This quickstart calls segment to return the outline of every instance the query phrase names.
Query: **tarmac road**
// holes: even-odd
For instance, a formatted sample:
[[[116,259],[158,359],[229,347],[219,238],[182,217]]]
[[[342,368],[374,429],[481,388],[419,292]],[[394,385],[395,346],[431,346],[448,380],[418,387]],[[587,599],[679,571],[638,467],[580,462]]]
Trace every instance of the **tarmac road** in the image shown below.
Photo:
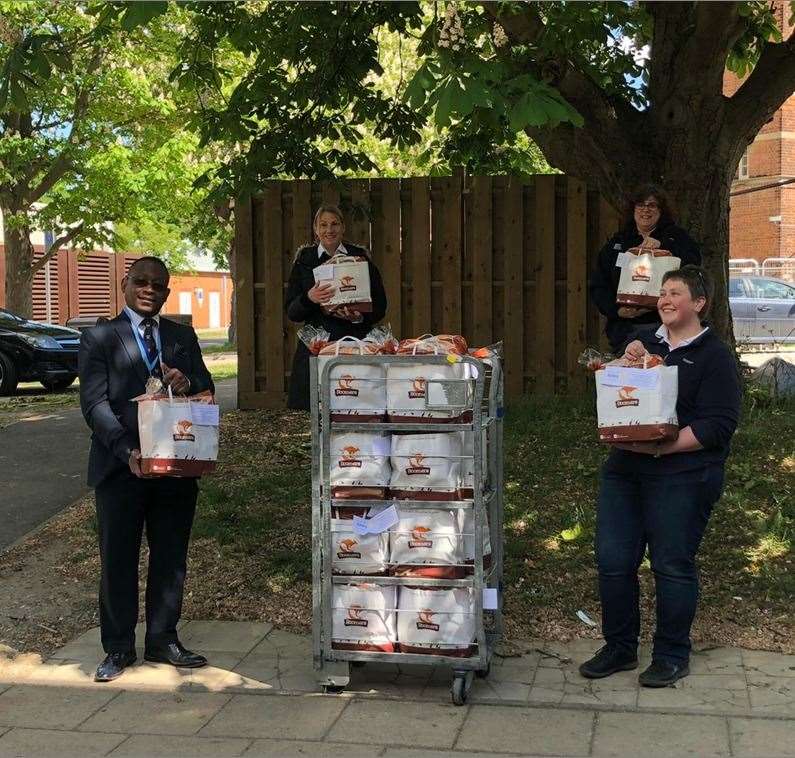
[[[85,481],[90,435],[79,408],[75,407],[55,411],[26,421],[20,421],[0,430],[0,551],[7,547],[89,491]],[[237,379],[229,379],[217,383],[217,396],[222,411],[232,410],[236,407]]]

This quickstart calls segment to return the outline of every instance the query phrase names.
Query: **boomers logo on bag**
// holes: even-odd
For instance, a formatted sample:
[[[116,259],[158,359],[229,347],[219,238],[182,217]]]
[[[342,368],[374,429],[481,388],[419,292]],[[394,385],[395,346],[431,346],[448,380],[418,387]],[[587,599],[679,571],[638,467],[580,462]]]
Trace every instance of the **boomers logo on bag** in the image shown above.
[[[440,628],[439,624],[433,622],[433,617],[437,614],[430,609],[426,608],[418,612],[417,616],[418,620],[415,627],[419,630],[428,630],[438,632]]]
[[[431,533],[431,529],[424,526],[417,526],[411,529],[411,537],[408,542],[408,546],[410,549],[421,548],[433,548],[433,540],[428,538]]]
[[[425,457],[423,453],[416,453],[409,457],[407,466],[405,470],[407,475],[429,475],[431,471],[430,466],[424,463]]]
[[[637,397],[633,397],[633,393],[637,391],[637,387],[627,386],[618,388],[618,396],[619,398],[615,403],[616,408],[631,406],[638,406],[640,401]]]
[[[341,277],[339,291],[341,292],[352,291],[356,291],[357,287],[355,283],[355,278],[349,275]]]
[[[363,557],[361,553],[354,550],[358,544],[358,540],[351,538],[347,538],[340,541],[338,545],[339,549],[337,553],[337,558],[341,560],[346,559],[355,559],[359,560]]]
[[[357,605],[352,605],[347,610],[347,617],[344,621],[344,626],[368,627],[369,623],[367,619],[361,617],[361,613],[365,609]]]
[[[651,282],[651,270],[649,266],[642,264],[635,267],[631,278],[633,282],[639,281],[646,282]]]
[[[359,397],[359,390],[353,386],[355,379],[352,375],[347,374],[339,377],[338,380],[338,386],[335,390],[335,396],[339,397],[344,396]]]
[[[186,441],[195,442],[195,435],[191,433],[192,426],[193,426],[192,422],[186,419],[183,419],[176,422],[174,427],[173,440],[176,441]]]
[[[340,468],[362,468],[362,460],[356,456],[360,451],[359,447],[351,446],[342,447],[342,458],[339,459],[338,464]]]
[[[416,377],[413,381],[411,387],[408,393],[409,398],[414,399],[424,398],[426,395],[426,379],[423,377]]]

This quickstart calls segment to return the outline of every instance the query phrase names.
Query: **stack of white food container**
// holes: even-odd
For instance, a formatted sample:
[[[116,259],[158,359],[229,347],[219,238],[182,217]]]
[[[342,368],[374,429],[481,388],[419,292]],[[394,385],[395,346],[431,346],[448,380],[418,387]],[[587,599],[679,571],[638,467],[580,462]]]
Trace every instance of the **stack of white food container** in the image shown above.
[[[486,672],[501,623],[499,604],[485,606],[485,589],[497,596],[501,569],[501,541],[497,567],[492,554],[495,541],[490,529],[501,506],[501,457],[495,448],[500,445],[502,386],[499,360],[489,363],[489,390],[486,398],[486,366],[474,359],[417,351],[407,355],[374,356],[331,344],[313,366],[313,439],[316,462],[313,484],[315,551],[314,659],[324,689],[339,681],[325,671],[340,661],[401,660],[418,664],[425,655],[435,662],[448,660],[454,670],[453,701],[464,702],[474,671]],[[494,627],[487,641],[483,610],[490,610]],[[370,382],[367,392],[361,391],[364,378]],[[496,526],[501,529],[501,511]]]

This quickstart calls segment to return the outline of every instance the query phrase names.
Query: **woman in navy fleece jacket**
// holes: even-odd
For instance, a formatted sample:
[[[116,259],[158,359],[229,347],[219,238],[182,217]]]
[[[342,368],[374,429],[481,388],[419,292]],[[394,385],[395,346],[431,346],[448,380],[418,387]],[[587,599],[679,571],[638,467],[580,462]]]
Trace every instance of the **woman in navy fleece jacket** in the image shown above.
[[[705,272],[697,266],[686,266],[665,276],[658,305],[662,327],[638,332],[625,349],[626,357],[641,358],[646,352],[664,357],[666,365],[678,367],[677,413],[680,429],[677,440],[660,443],[633,443],[614,445],[602,471],[598,503],[596,548],[605,646],[579,670],[587,678],[599,678],[638,667],[637,648],[640,627],[638,569],[648,546],[656,590],[657,620],[651,664],[638,678],[644,686],[667,686],[689,673],[690,630],[697,606],[698,580],[695,557],[713,507],[722,493],[725,461],[740,414],[741,386],[735,361],[729,349],[703,321],[711,299],[711,288]]]

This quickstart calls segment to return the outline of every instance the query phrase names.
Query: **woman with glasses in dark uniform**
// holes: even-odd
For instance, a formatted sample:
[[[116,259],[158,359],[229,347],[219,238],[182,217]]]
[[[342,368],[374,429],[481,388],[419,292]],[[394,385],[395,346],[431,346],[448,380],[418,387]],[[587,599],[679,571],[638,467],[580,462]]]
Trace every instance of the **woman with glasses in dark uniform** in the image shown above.
[[[689,673],[690,631],[696,610],[698,594],[696,555],[712,510],[722,493],[725,463],[740,414],[741,384],[734,355],[704,321],[711,301],[711,284],[705,272],[694,265],[666,273],[657,307],[662,326],[639,331],[626,347],[625,356],[636,360],[648,353],[664,357],[666,365],[678,367],[678,396],[676,409],[680,428],[677,440],[658,443],[615,444],[602,470],[598,501],[596,548],[605,646],[592,658],[580,666],[580,673],[587,678],[600,678],[638,667],[637,649],[640,626],[638,570],[647,548],[655,580],[657,617],[651,664],[639,677],[640,684],[650,687],[668,686]]]
[[[670,203],[664,190],[650,184],[639,188],[627,198],[622,229],[608,240],[599,253],[597,263],[590,280],[590,292],[594,302],[606,319],[606,334],[613,350],[618,350],[634,330],[640,326],[661,324],[656,309],[634,307],[620,307],[615,303],[621,269],[616,264],[618,255],[640,245],[651,238],[659,242],[659,247],[670,252],[681,260],[681,265],[701,265],[701,254],[698,246],[685,231],[675,224]]]

